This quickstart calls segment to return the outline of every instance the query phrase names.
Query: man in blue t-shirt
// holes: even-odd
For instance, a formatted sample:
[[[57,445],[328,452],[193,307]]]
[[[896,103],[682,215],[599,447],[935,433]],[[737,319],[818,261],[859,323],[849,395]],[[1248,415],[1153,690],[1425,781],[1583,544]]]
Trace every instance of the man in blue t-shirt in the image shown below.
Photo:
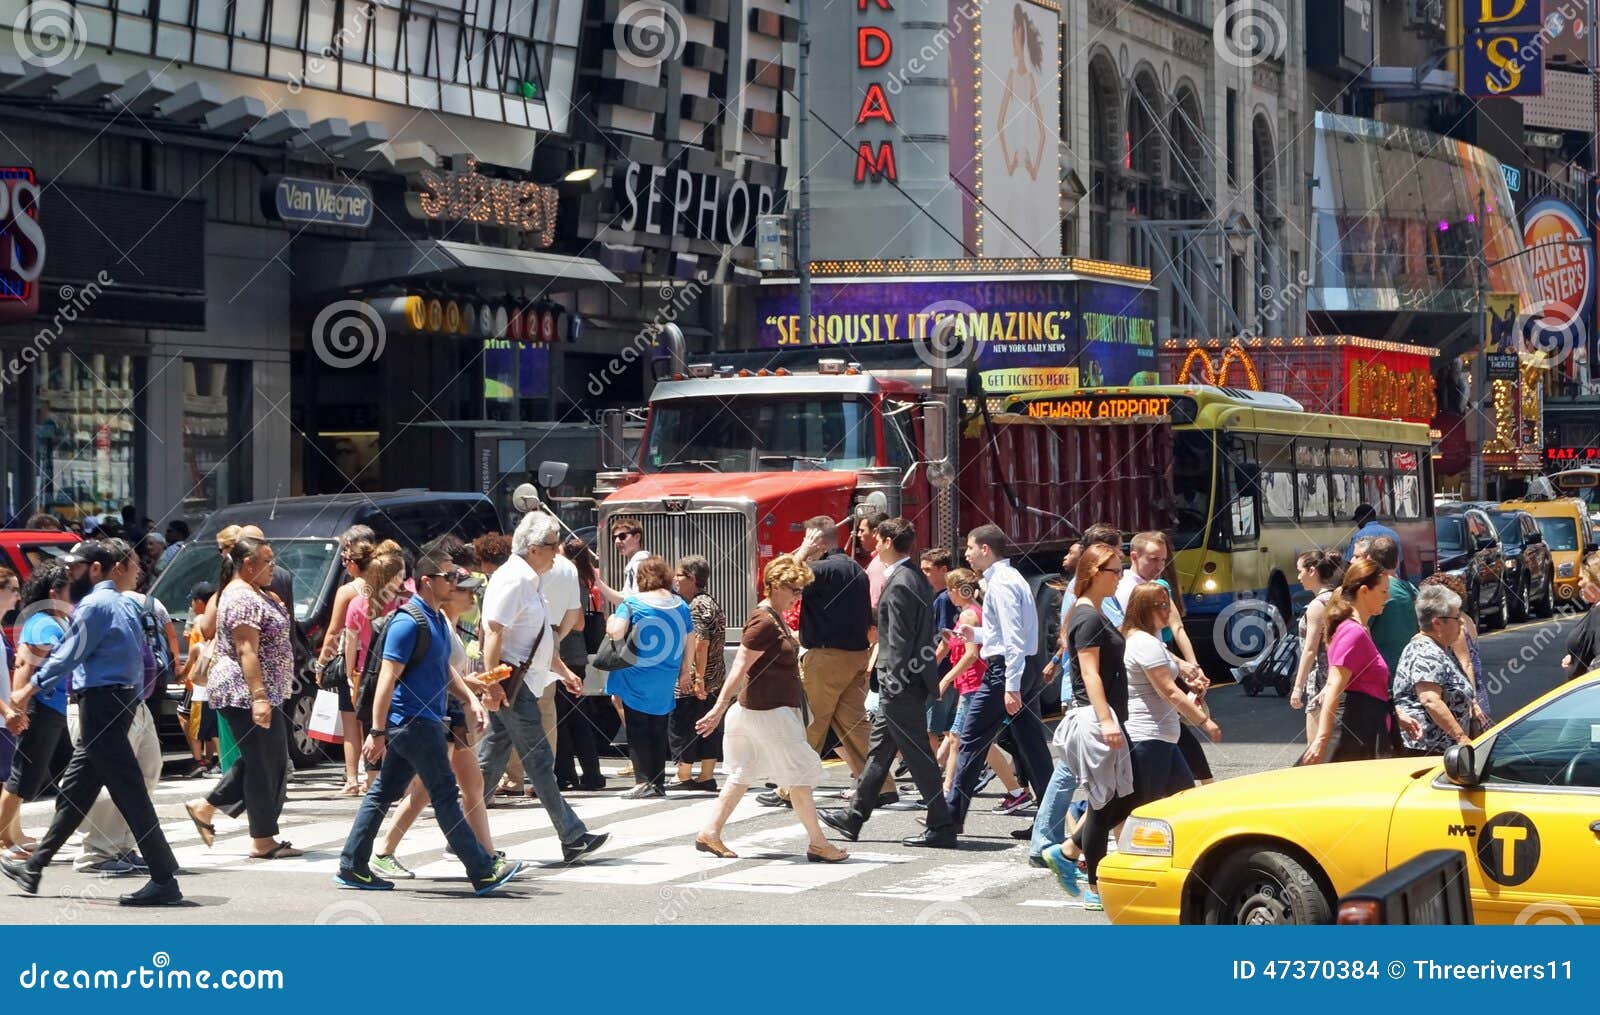
[[[449,762],[446,711],[448,694],[468,703],[476,729],[486,726],[486,712],[459,674],[450,670],[451,626],[439,607],[456,587],[479,579],[452,562],[449,544],[436,539],[423,548],[416,567],[417,594],[391,617],[383,632],[382,663],[374,690],[374,724],[362,749],[367,762],[382,766],[360,807],[343,850],[335,885],[366,890],[392,890],[393,883],[372,873],[369,866],[374,843],[385,812],[404,795],[414,776],[421,779],[452,849],[464,865],[476,895],[486,895],[514,878],[522,864],[493,857],[475,837],[461,809],[459,788]],[[426,649],[413,659],[421,639]]]
[[[1403,546],[1397,531],[1377,521],[1377,513],[1371,505],[1363,503],[1357,506],[1352,516],[1352,522],[1358,527],[1345,545],[1345,560],[1354,560],[1356,545],[1359,541],[1386,537],[1395,543],[1399,562],[1393,570],[1399,578],[1405,578]]]

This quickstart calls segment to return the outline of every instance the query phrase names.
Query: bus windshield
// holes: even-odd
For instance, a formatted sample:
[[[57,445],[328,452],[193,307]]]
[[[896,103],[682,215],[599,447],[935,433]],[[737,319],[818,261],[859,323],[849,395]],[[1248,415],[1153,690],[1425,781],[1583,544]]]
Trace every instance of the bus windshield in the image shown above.
[[[1549,549],[1553,551],[1575,551],[1579,549],[1577,530],[1573,519],[1556,517],[1537,517],[1537,521]]]
[[[870,405],[862,399],[810,397],[752,396],[676,399],[658,403],[652,408],[642,465],[644,472],[708,471],[732,472],[868,469],[877,463]]]

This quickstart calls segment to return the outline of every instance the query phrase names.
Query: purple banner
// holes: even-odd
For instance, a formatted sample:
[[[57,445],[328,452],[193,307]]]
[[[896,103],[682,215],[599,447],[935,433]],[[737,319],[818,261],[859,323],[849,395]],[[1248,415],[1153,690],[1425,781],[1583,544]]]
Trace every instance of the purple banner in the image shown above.
[[[1015,278],[990,280],[882,281],[814,284],[811,336],[803,336],[798,310],[798,289],[794,286],[763,286],[757,307],[758,345],[764,348],[839,347],[842,353],[857,344],[912,343],[936,357],[942,322],[952,318],[955,335],[972,344],[988,391],[1011,391],[1045,387],[1150,384],[1159,383],[1154,336],[1154,294],[1143,288],[1106,282]]]

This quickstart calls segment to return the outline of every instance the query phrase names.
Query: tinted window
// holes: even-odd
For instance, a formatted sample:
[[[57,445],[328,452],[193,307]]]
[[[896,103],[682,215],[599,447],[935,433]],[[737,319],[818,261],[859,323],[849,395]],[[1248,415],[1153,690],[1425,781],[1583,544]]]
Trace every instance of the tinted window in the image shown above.
[[[1491,747],[1485,776],[1488,781],[1549,786],[1574,786],[1600,788],[1600,744],[1596,738],[1596,730],[1600,728],[1600,685],[1591,685],[1550,702],[1507,728],[1496,737]]]
[[[1576,524],[1572,518],[1536,517],[1537,521],[1549,548],[1556,551],[1575,551],[1579,549]]]
[[[1460,516],[1441,516],[1436,519],[1436,535],[1438,548],[1441,553],[1454,554],[1462,552],[1466,545],[1463,522]]]
[[[277,565],[287,569],[293,576],[295,597],[294,610],[297,621],[307,621],[325,584],[328,573],[337,562],[337,541],[332,539],[274,539],[269,541],[274,551]],[[199,581],[217,582],[220,574],[220,554],[213,542],[190,542],[183,548],[159,577],[151,591],[175,619],[187,620],[190,615],[189,593]]]
[[[1492,516],[1501,541],[1509,548],[1520,546],[1522,542],[1522,535],[1521,520],[1519,516],[1502,514],[1497,516]]]

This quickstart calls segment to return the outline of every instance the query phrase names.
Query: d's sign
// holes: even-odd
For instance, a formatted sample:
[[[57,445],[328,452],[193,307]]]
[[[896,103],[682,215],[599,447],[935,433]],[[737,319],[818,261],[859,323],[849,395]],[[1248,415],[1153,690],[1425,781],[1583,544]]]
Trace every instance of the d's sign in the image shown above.
[[[1584,319],[1594,283],[1594,250],[1588,231],[1582,217],[1566,203],[1552,198],[1533,202],[1525,211],[1523,233],[1528,262],[1533,272],[1538,300],[1546,306],[1545,323],[1548,327],[1561,327],[1575,318]]]
[[[45,238],[39,220],[40,191],[31,168],[0,168],[0,319],[16,319],[31,316],[38,311],[38,280],[44,267],[46,248]]]

